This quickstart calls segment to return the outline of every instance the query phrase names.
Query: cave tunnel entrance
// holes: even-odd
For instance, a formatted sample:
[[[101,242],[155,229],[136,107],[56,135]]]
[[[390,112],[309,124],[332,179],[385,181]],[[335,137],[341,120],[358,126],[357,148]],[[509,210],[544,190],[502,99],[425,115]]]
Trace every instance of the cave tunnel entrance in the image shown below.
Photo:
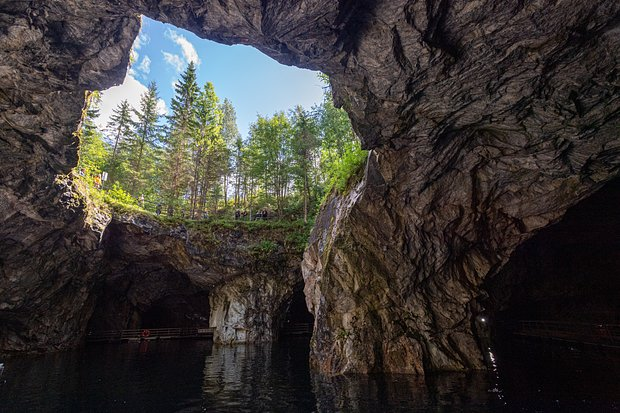
[[[517,249],[507,264],[499,274],[486,283],[485,289],[489,293],[486,308],[490,310],[492,331],[499,346],[507,339],[519,338],[581,346],[588,342],[596,348],[612,346],[620,349],[620,301],[618,293],[620,289],[620,179],[615,179],[591,196],[569,209],[560,222],[540,232]]]
[[[209,314],[210,310],[208,292],[191,295],[178,295],[165,297],[153,303],[149,309],[142,314],[141,327],[150,329],[174,327],[175,328],[205,328],[209,327]]]
[[[301,283],[296,285],[295,289],[290,301],[281,307],[283,315],[280,323],[278,336],[281,337],[304,336],[310,336],[312,333],[314,322],[314,316],[308,311],[303,290],[303,283]]]

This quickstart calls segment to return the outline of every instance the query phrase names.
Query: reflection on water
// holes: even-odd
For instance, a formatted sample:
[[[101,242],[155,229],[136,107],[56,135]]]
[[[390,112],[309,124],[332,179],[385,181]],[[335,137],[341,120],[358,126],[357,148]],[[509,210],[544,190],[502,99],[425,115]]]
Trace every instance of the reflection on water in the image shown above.
[[[355,375],[330,378],[310,373],[308,367],[308,341],[303,339],[263,345],[212,346],[210,342],[198,341],[151,342],[147,345],[134,343],[93,346],[71,352],[5,360],[5,370],[0,379],[0,412],[192,412],[197,411],[220,412],[417,412],[592,411],[610,412],[619,411],[620,385],[618,367],[604,358],[606,367],[580,362],[576,364],[564,354],[548,354],[533,345],[525,348],[510,347],[510,351],[494,353],[495,368],[488,373],[460,373],[433,375],[425,378],[401,375]]]
[[[488,391],[488,382],[485,373],[478,372],[469,374],[458,373],[440,374],[425,378],[406,375],[364,375],[342,376],[329,378],[316,375],[313,377],[317,396],[317,410],[323,412],[345,411],[378,412],[407,412],[416,411],[423,412],[468,411],[490,411],[499,405]]]
[[[200,405],[204,411],[231,412],[244,411],[309,412],[314,411],[316,403],[314,395],[311,390],[310,377],[308,366],[308,340],[293,340],[283,343],[214,347],[211,355],[207,357],[204,367],[203,391]]]

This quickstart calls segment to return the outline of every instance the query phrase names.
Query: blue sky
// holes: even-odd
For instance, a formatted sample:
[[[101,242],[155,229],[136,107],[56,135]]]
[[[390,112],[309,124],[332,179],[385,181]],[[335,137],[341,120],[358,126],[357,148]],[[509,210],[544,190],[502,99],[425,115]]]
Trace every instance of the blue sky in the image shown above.
[[[308,109],[322,101],[322,83],[317,79],[316,72],[282,65],[253,48],[240,45],[228,46],[201,39],[190,32],[143,17],[141,33],[134,44],[134,55],[135,61],[128,73],[123,84],[103,92],[101,110],[101,115],[97,122],[101,128],[106,125],[112,111],[122,99],[126,99],[137,108],[140,96],[146,89],[146,85],[152,81],[157,83],[159,92],[161,114],[166,113],[173,94],[173,83],[177,80],[189,61],[194,61],[198,66],[198,81],[201,87],[207,81],[212,82],[221,101],[227,97],[236,108],[238,128],[245,139],[251,122],[255,121],[258,113],[267,117],[278,111],[287,111],[298,104]]]

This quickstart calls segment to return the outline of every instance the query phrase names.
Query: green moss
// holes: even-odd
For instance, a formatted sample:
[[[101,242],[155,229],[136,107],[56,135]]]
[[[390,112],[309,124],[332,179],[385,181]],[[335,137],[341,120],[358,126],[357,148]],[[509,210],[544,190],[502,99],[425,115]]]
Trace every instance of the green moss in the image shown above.
[[[264,258],[268,256],[277,251],[279,247],[277,243],[273,241],[269,240],[262,240],[250,248],[253,255]]]
[[[342,341],[346,341],[347,340],[353,336],[353,331],[342,328],[339,328],[336,334],[336,340]]]

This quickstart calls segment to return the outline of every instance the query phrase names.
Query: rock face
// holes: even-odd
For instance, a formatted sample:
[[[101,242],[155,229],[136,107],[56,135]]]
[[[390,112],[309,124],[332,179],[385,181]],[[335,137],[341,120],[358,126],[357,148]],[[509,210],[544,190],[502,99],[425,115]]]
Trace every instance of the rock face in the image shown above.
[[[328,373],[385,371],[420,373],[431,370],[481,368],[482,362],[473,320],[483,309],[481,284],[499,272],[516,248],[539,230],[556,222],[570,206],[590,195],[619,172],[620,73],[618,67],[620,44],[620,4],[615,0],[579,1],[413,0],[338,2],[321,0],[161,1],[82,1],[39,0],[0,5],[0,108],[0,147],[7,160],[0,165],[1,241],[0,320],[13,326],[2,331],[2,347],[25,348],[28,344],[7,344],[6,331],[13,337],[40,324],[23,314],[63,313],[53,302],[20,304],[19,299],[59,278],[65,286],[82,279],[59,264],[47,246],[77,236],[63,258],[91,252],[97,236],[80,226],[82,212],[69,214],[59,201],[62,190],[52,186],[54,177],[75,165],[75,131],[85,89],[105,88],[122,80],[131,43],[138,29],[138,13],[183,27],[218,42],[251,44],[280,61],[329,73],[338,102],[346,107],[365,146],[372,149],[364,177],[345,194],[334,195],[323,209],[304,262],[307,298],[316,318],[312,352],[315,366]],[[42,341],[51,346],[67,342],[62,331],[50,331]],[[23,262],[38,279],[22,274]]]
[[[281,312],[281,308],[291,301],[294,287],[300,280],[301,276],[299,266],[300,262],[294,262],[295,266],[288,268],[284,265],[276,270],[280,275],[276,277],[267,274],[239,277],[214,289],[210,297],[210,304],[212,308],[210,319],[210,325],[215,327],[214,341],[222,343],[268,342],[277,340],[280,326],[284,320],[285,313]]]
[[[204,221],[192,222],[193,227],[176,224],[164,224],[148,218],[134,215],[122,215],[114,218],[104,233],[102,246],[104,258],[100,265],[102,285],[94,291],[100,295],[88,330],[105,330],[199,326],[215,328],[214,339],[218,343],[270,341],[277,338],[278,330],[286,314],[286,306],[292,299],[294,285],[301,282],[300,264],[302,253],[301,246],[292,241],[291,233],[305,230],[303,225],[272,225],[268,223],[220,225]]]

